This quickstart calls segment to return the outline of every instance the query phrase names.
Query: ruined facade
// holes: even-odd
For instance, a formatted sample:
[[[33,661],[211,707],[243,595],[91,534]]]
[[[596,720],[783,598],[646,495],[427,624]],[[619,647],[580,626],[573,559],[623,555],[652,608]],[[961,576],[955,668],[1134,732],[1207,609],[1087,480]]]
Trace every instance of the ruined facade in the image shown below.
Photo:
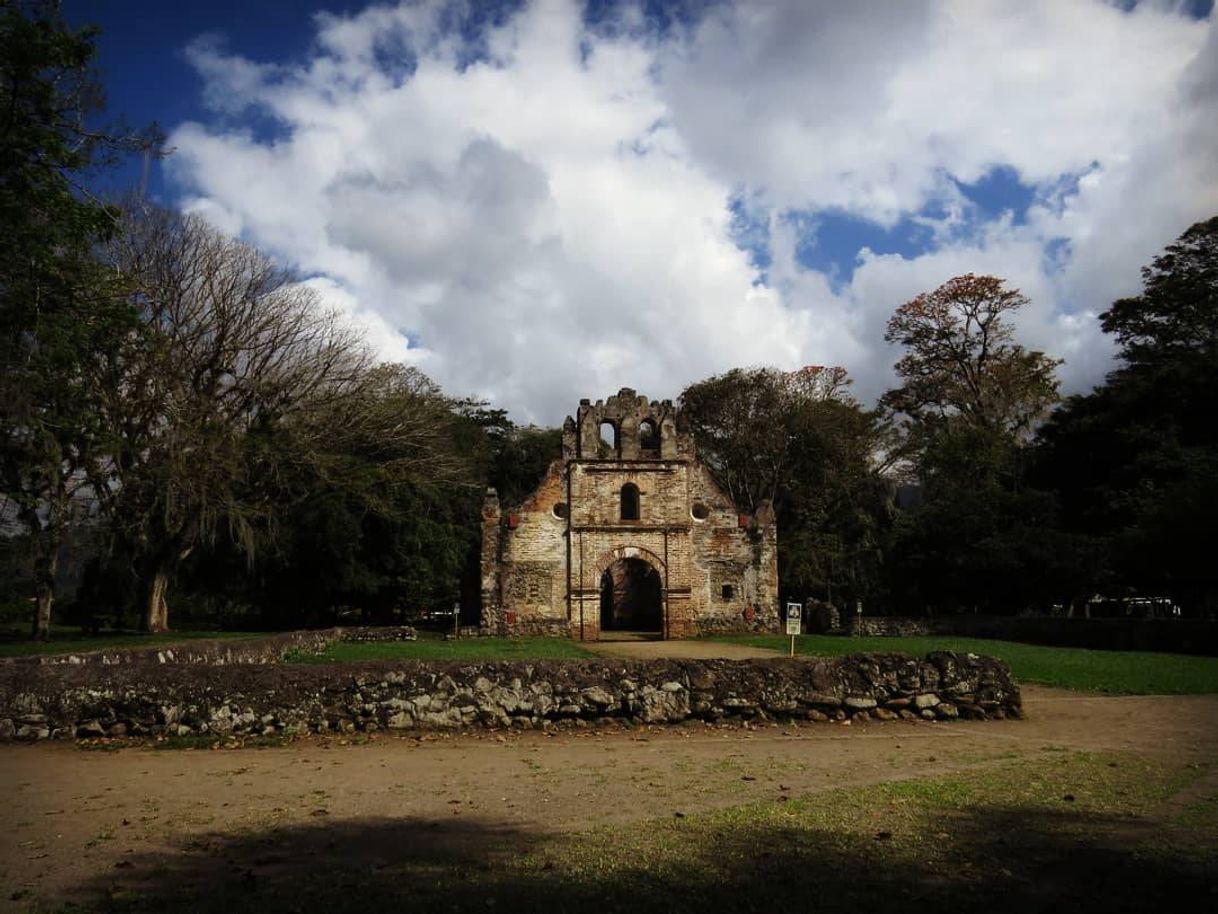
[[[564,421],[562,457],[552,463],[540,485],[520,506],[500,505],[494,489],[488,490],[483,510],[482,583],[482,628],[497,634],[560,634],[583,640],[598,640],[604,630],[648,631],[669,639],[717,631],[776,630],[779,623],[775,524],[772,509],[765,503],[752,515],[740,511],[699,461],[672,401],[649,401],[627,388],[605,401],[582,400],[575,416]]]

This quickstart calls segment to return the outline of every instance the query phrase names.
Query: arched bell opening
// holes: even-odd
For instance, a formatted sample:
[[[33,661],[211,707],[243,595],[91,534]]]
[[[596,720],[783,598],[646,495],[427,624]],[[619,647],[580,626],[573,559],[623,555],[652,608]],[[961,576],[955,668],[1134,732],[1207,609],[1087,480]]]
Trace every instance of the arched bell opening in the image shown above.
[[[638,439],[640,457],[644,459],[659,459],[661,450],[661,441],[659,429],[654,421],[650,419],[645,419],[639,424]]]
[[[617,458],[621,456],[619,430],[615,423],[605,420],[599,425],[599,433],[598,456],[603,459],[610,458]]]

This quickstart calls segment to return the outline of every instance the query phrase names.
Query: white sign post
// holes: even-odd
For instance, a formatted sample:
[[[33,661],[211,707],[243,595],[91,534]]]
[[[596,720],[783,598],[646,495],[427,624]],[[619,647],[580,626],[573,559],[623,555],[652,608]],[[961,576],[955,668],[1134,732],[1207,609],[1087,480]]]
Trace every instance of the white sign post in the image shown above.
[[[802,607],[800,603],[794,602],[789,602],[786,607],[786,632],[790,637],[790,656],[795,657],[795,636],[801,633],[801,613]]]

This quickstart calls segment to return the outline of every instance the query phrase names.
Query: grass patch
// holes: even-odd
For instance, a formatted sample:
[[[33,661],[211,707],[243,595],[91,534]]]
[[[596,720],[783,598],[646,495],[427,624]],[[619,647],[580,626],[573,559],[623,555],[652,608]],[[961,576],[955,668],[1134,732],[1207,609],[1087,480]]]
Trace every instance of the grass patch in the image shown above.
[[[79,627],[52,628],[50,641],[28,641],[28,627],[23,626],[20,630],[11,628],[0,630],[0,657],[29,656],[74,653],[111,649],[170,646],[197,640],[240,640],[267,636],[264,632],[177,631],[160,634],[150,634],[131,631],[118,631],[92,635],[82,634]]]
[[[535,638],[476,638],[449,640],[423,638],[418,641],[357,643],[336,642],[320,653],[312,654],[293,652],[285,658],[288,662],[309,663],[333,663],[376,660],[484,660],[575,659],[596,656],[569,639],[539,637]]]
[[[1147,652],[1126,652],[1043,646],[996,640],[943,636],[893,637],[850,637],[802,634],[796,638],[796,653],[803,656],[842,656],[863,652],[902,652],[920,656],[936,650],[969,652],[997,657],[1007,662],[1017,680],[1071,689],[1122,694],[1205,694],[1218,692],[1218,658]],[[747,636],[714,636],[715,639],[786,652],[790,638],[781,635],[751,635]]]

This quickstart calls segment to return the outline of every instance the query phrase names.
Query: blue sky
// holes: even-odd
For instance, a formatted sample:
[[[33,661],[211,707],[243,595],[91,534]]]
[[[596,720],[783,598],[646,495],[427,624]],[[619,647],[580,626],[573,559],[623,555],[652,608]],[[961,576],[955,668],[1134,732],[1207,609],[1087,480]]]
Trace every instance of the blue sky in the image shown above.
[[[1033,300],[1020,319],[1021,340],[1064,358],[1064,389],[1081,390],[1103,377],[1112,356],[1095,318],[1114,298],[1137,290],[1138,269],[1193,222],[1218,212],[1215,165],[1218,65],[1212,3],[1116,5],[1085,0],[1033,0],[1013,7],[965,2],[846,4],[831,2],[536,2],[386,4],[287,2],[182,4],[72,1],[64,5],[69,21],[100,24],[99,59],[112,115],[165,128],[174,152],[151,176],[150,193],[246,238],[299,269],[326,305],[344,311],[383,356],[416,362],[454,393],[489,397],[524,419],[557,422],[577,399],[631,386],[656,397],[674,397],[685,384],[737,365],[843,364],[866,401],[890,384],[894,354],[883,342],[883,324],[899,303],[964,271],[996,273]],[[134,162],[111,183],[138,182]]]

